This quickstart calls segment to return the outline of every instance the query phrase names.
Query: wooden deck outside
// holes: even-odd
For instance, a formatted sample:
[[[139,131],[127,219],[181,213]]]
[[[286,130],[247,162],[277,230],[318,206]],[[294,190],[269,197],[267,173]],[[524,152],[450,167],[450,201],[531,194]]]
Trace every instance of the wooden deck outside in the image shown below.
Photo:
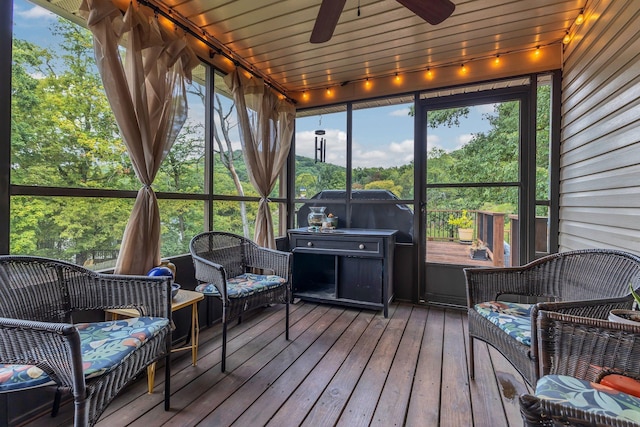
[[[470,245],[462,244],[458,242],[440,241],[427,241],[427,262],[434,263],[455,264],[459,265],[480,266],[493,266],[493,261],[489,259],[487,260],[481,260],[471,259],[469,253]]]
[[[517,403],[517,395],[526,390],[522,379],[501,355],[483,343],[476,343],[476,380],[469,382],[466,357],[467,321],[466,312],[393,303],[387,320],[379,312],[299,302],[291,306],[290,342],[284,339],[284,306],[274,306],[260,310],[241,324],[230,328],[227,373],[220,373],[221,328],[217,325],[202,331],[198,365],[192,368],[187,353],[175,353],[172,365],[172,411],[163,410],[163,368],[157,371],[155,393],[148,395],[144,376],[133,383],[109,406],[97,426],[262,426],[402,426],[522,426]],[[56,418],[44,416],[28,424],[33,427],[71,424],[71,405],[64,405]]]

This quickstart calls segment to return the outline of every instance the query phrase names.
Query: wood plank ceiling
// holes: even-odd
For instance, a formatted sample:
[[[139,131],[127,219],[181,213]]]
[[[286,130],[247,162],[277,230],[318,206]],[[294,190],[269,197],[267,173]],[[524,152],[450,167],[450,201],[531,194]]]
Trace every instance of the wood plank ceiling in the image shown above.
[[[451,65],[504,54],[560,44],[580,12],[586,6],[587,0],[453,0],[457,7],[451,16],[438,26],[431,26],[394,0],[347,0],[332,39],[324,44],[312,44],[308,41],[320,6],[321,0],[146,0],[145,3],[159,7],[186,23],[213,44],[220,44],[223,51],[286,93],[316,89],[350,82]],[[76,14],[80,0],[35,0],[40,4]]]

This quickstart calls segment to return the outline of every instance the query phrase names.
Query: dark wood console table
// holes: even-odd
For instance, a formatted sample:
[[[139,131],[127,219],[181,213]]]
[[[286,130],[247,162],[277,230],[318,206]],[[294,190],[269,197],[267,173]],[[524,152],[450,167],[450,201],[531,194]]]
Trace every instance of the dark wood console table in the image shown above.
[[[388,306],[393,297],[393,262],[396,230],[352,229],[340,229],[324,232],[309,231],[305,228],[289,230],[289,241],[293,256],[293,296],[305,300],[338,304],[355,307],[375,309],[382,309],[385,317],[388,317]]]

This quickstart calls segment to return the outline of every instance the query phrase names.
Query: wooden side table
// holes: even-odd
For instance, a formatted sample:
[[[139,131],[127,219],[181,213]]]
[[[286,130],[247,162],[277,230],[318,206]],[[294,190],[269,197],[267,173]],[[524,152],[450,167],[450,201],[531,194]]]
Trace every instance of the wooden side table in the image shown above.
[[[204,299],[203,293],[180,289],[172,302],[172,313],[183,308],[191,306],[191,330],[190,345],[171,349],[173,352],[191,350],[192,354],[192,365],[196,367],[197,361],[197,357],[199,333],[198,308],[198,302]],[[134,309],[110,309],[106,311],[108,320],[115,320],[124,317],[139,317],[140,315],[138,311]],[[147,367],[148,381],[148,390],[149,394],[153,393],[156,363],[155,362]]]

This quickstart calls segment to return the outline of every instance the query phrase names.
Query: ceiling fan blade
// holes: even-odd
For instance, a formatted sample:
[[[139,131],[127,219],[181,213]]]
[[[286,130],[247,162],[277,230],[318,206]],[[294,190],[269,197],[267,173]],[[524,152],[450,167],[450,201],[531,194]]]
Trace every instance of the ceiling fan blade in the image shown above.
[[[310,43],[323,43],[331,39],[336,26],[345,4],[346,0],[323,0],[318,13],[310,39]]]
[[[455,9],[455,4],[448,0],[395,0],[432,25],[436,25],[442,22],[450,16]]]

